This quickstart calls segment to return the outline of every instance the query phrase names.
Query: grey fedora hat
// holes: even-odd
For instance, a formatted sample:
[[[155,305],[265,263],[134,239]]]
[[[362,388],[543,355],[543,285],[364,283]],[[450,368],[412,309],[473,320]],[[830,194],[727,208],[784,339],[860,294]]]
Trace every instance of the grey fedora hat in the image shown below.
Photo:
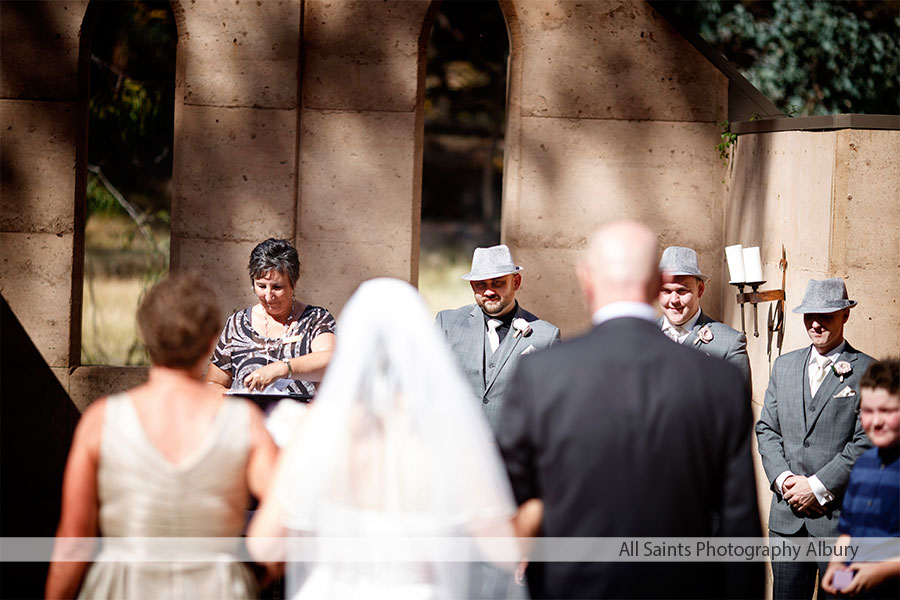
[[[671,246],[665,249],[659,264],[659,269],[665,271],[670,275],[675,276],[680,276],[687,275],[694,276],[705,282],[709,280],[709,276],[702,274],[699,269],[697,255],[693,249],[687,247]]]
[[[514,264],[509,249],[505,244],[484,248],[476,248],[473,255],[471,271],[461,277],[465,280],[478,281],[499,277],[520,271],[524,268]]]
[[[801,304],[792,310],[796,313],[829,313],[855,306],[857,302],[849,299],[845,283],[842,278],[830,278],[823,280],[809,280]]]

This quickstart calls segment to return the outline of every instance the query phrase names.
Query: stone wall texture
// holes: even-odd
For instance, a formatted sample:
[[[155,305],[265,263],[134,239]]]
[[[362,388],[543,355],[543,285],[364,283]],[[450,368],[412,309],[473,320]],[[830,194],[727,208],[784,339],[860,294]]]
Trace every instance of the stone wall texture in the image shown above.
[[[78,71],[80,32],[88,2],[0,2],[0,62],[2,69],[0,80],[0,213],[0,291],[50,368],[66,368],[73,365],[69,332],[80,327],[80,291],[73,297],[73,263],[80,232],[76,232],[76,160],[79,124]]]
[[[719,135],[718,122],[727,118],[727,79],[648,5],[642,2],[529,0],[500,2],[510,26],[511,47],[502,236],[524,267],[521,301],[528,309],[560,326],[564,338],[589,328],[590,320],[573,272],[580,253],[591,233],[603,223],[626,218],[642,220],[658,232],[661,245],[685,245],[697,248],[702,268],[718,273],[722,240],[724,172],[715,149]],[[718,317],[721,291],[712,285],[706,294],[710,312]]]
[[[852,298],[859,300],[847,328],[848,338],[875,357],[898,351],[900,320],[897,292],[900,287],[900,132],[845,130],[742,134],[727,170],[715,150],[728,107],[728,80],[649,5],[641,0],[500,0],[510,36],[502,237],[526,269],[520,299],[527,308],[560,326],[566,338],[586,329],[590,321],[573,271],[589,236],[600,224],[625,218],[639,219],[658,231],[660,245],[685,245],[698,249],[701,269],[712,277],[702,304],[707,312],[738,328],[741,320],[726,275],[723,246],[734,243],[761,245],[768,290],[781,284],[776,265],[783,245],[789,262],[786,284],[788,310],[797,304],[809,277],[845,276]],[[338,313],[357,285],[368,277],[393,276],[416,283],[420,229],[425,49],[437,6],[435,2],[290,0],[257,2],[177,0],[172,3],[178,27],[171,270],[197,269],[216,282],[225,308],[232,311],[254,303],[245,269],[251,248],[266,237],[292,238],[302,256],[298,297]],[[100,395],[128,387],[145,377],[145,370],[79,366],[84,160],[86,121],[84,67],[95,2],[0,2],[0,169],[0,292],[78,410]],[[762,403],[769,365],[765,333],[750,340],[755,409]],[[800,319],[788,311],[784,351],[807,344]],[[765,324],[768,306],[760,306],[760,322]]]

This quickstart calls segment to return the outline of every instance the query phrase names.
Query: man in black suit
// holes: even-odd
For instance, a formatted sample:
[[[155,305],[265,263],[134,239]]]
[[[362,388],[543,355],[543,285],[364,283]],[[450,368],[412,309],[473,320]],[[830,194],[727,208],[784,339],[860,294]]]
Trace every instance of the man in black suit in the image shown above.
[[[727,362],[670,342],[655,323],[655,312],[651,305],[661,287],[656,236],[641,224],[625,222],[606,226],[596,233],[577,272],[597,325],[585,335],[523,359],[507,393],[498,438],[518,504],[537,498],[543,502],[542,534],[546,537],[701,537],[713,535],[714,520],[718,520],[718,535],[755,537],[761,535],[750,441],[752,422],[749,398],[738,370]],[[529,583],[533,597],[595,598],[600,597],[763,597],[763,564],[746,561],[739,563],[543,563],[534,575],[529,567]]]

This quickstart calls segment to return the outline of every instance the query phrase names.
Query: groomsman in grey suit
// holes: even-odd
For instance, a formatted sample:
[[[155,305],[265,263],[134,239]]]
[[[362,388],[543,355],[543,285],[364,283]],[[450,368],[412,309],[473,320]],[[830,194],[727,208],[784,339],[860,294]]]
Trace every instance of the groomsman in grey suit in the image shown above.
[[[507,245],[497,245],[492,247],[475,249],[470,272],[462,276],[473,288],[475,303],[453,310],[445,310],[437,313],[436,320],[473,391],[481,403],[486,418],[494,435],[498,431],[502,401],[508,384],[516,370],[520,357],[550,346],[561,340],[559,329],[522,308],[514,298],[521,285],[521,266],[515,265]],[[488,563],[475,563],[469,571],[469,585],[468,596],[473,599],[490,600],[497,598],[516,598],[524,595],[522,589],[517,587],[508,573]]]
[[[708,355],[726,360],[739,369],[749,390],[750,387],[750,364],[746,349],[746,335],[710,318],[700,308],[700,301],[709,277],[700,272],[696,253],[692,248],[672,246],[665,249],[658,268],[667,275],[658,297],[664,315],[656,321],[666,335],[678,343],[701,351]]]
[[[469,281],[474,293],[475,303],[453,310],[445,310],[437,313],[436,322],[443,332],[477,398],[481,400],[484,413],[493,432],[497,431],[504,392],[521,356],[548,347],[560,340],[559,328],[523,309],[515,299],[516,291],[520,288],[522,279],[520,272],[524,267],[515,265],[507,246],[499,245],[486,248],[475,248],[471,271],[461,277]]]
[[[810,538],[836,537],[842,499],[853,464],[871,445],[858,419],[859,381],[873,359],[852,347],[844,338],[843,330],[855,301],[850,300],[842,278],[809,281],[801,305],[792,311],[801,314],[812,345],[780,356],[774,363],[760,419],[755,427],[764,469],[773,491],[769,520],[770,533],[774,536],[789,537],[805,544]],[[826,557],[821,563],[773,562],[774,584],[773,599],[812,598],[817,569],[822,577],[828,562]]]

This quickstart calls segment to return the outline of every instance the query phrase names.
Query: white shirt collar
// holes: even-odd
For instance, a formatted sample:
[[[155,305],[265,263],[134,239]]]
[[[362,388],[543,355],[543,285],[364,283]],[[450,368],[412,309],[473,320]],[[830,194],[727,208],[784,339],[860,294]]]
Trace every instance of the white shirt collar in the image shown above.
[[[838,358],[843,352],[846,346],[846,339],[837,346],[826,355],[831,361],[831,364],[835,364]],[[813,345],[813,347],[809,355],[808,365],[816,362],[816,357],[820,355]]]
[[[685,323],[679,327],[686,331],[690,332],[696,324],[700,317],[702,310],[698,309],[694,316]],[[664,331],[672,327],[674,327],[665,315],[663,315],[663,321],[661,329]]]
[[[642,302],[628,301],[612,302],[604,306],[597,311],[592,315],[592,320],[595,326],[612,319],[624,317],[629,317],[642,319],[650,321],[654,321],[656,317],[656,312],[649,304]]]

